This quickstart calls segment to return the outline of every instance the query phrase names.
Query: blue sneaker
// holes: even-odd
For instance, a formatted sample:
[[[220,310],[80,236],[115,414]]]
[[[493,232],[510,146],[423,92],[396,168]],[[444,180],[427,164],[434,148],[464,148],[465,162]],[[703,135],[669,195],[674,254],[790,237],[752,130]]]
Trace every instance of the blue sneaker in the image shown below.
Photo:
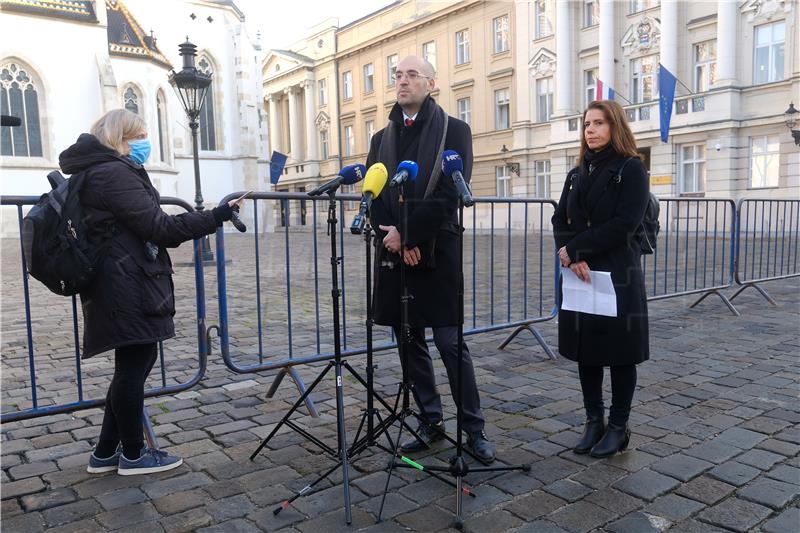
[[[93,451],[91,455],[90,454],[89,464],[87,468],[87,473],[102,473],[117,470],[122,451],[121,445],[118,445],[116,452],[111,456],[107,458],[98,458]]]
[[[146,446],[142,449],[140,457],[136,460],[129,460],[122,453],[119,458],[118,474],[123,475],[133,475],[155,473],[170,470],[179,467],[183,462],[182,458],[168,455],[166,452],[149,448]]]

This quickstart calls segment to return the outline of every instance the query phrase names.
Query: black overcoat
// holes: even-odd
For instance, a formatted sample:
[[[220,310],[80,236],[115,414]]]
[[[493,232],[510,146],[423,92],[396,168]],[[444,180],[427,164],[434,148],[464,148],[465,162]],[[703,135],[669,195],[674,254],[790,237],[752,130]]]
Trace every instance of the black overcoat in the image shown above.
[[[576,169],[569,174],[552,220],[557,250],[565,245],[570,258],[574,261],[586,260],[592,271],[610,271],[617,298],[617,318],[560,310],[558,316],[559,351],[564,357],[588,366],[604,366],[636,364],[649,359],[649,342],[647,304],[644,277],[640,263],[641,255],[635,236],[636,230],[642,222],[649,196],[649,182],[644,165],[639,159],[633,159],[626,165],[619,183],[614,179],[625,158],[615,155],[599,165],[591,175],[593,183],[582,202],[579,196],[580,172]],[[569,176],[575,174],[574,182]]]
[[[117,347],[155,342],[173,337],[175,308],[171,261],[165,247],[177,247],[181,242],[215,232],[217,227],[211,211],[184,213],[173,217],[160,208],[160,197],[144,168],[103,145],[93,136],[83,133],[76,143],[60,155],[60,166],[65,173],[85,172],[80,198],[91,239],[97,243],[107,242],[105,256],[90,287],[80,294],[84,319],[83,354],[84,359]],[[146,251],[147,241],[158,247],[157,256],[151,260]]]
[[[427,198],[423,198],[430,177],[420,174],[413,186],[409,186],[408,221],[405,230],[401,220],[396,191],[385,188],[371,207],[371,222],[376,231],[375,278],[373,301],[375,323],[383,325],[400,326],[400,256],[389,252],[383,247],[382,240],[386,233],[378,229],[379,225],[396,226],[409,247],[419,247],[423,258],[418,265],[406,268],[406,278],[410,296],[409,315],[411,327],[457,326],[461,315],[458,306],[458,292],[461,280],[459,260],[459,230],[457,213],[458,195],[450,176],[441,175],[435,188]],[[409,128],[404,126],[402,111],[397,103],[391,112],[387,128],[398,128],[398,160],[418,160],[419,134],[437,104],[429,97],[419,113],[414,125]],[[449,116],[444,149],[458,151],[464,162],[464,178],[468,181],[471,175],[473,154],[471,130],[468,124]],[[385,128],[373,135],[367,162],[368,167],[377,162],[379,149]],[[388,168],[390,179],[396,169]]]

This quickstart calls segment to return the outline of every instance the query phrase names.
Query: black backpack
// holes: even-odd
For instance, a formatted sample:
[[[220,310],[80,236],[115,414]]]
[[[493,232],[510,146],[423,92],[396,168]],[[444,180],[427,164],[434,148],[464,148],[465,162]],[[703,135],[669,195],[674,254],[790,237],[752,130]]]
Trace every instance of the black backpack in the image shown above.
[[[651,192],[650,192],[643,220],[636,232],[636,238],[639,243],[641,253],[645,255],[649,255],[654,253],[657,245],[657,237],[660,230],[660,221],[659,223],[660,208],[658,198]],[[613,179],[617,184],[621,181],[623,171],[626,165],[634,157],[627,157]]]
[[[22,245],[28,273],[55,293],[64,296],[72,296],[87,288],[92,282],[106,246],[95,246],[89,240],[83,210],[79,200],[79,194],[84,178],[84,173],[80,172],[67,179],[56,170],[47,175],[52,188],[49,193],[45,193],[23,219],[22,232]]]

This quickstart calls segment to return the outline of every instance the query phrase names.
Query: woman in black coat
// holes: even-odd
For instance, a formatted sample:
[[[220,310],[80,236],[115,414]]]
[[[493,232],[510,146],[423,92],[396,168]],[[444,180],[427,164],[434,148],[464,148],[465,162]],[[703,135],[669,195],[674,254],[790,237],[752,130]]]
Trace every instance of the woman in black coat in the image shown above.
[[[83,357],[88,358],[105,351],[115,349],[115,372],[107,394],[103,424],[97,446],[90,457],[88,472],[95,473],[117,470],[122,476],[163,471],[180,466],[182,459],[144,447],[142,425],[145,381],[156,360],[157,343],[174,336],[173,316],[175,312],[171,262],[166,247],[177,247],[180,243],[212,233],[231,217],[235,202],[206,211],[169,215],[160,209],[160,197],[143,166],[151,151],[143,118],[126,110],[119,109],[108,112],[93,125],[90,134],[82,134],[75,144],[60,154],[60,167],[67,174],[83,173],[84,180],[79,194],[91,240],[105,251],[91,286],[80,294],[84,319]]]
[[[595,457],[606,457],[626,448],[630,437],[628,422],[636,380],[636,365],[650,358],[646,293],[640,262],[641,251],[635,233],[642,222],[649,197],[649,183],[646,170],[637,152],[634,138],[620,105],[613,101],[595,101],[588,106],[583,116],[581,146],[578,167],[570,171],[552,220],[561,266],[570,268],[582,281],[590,283],[590,271],[610,271],[617,299],[617,317],[611,317],[564,310],[559,311],[559,351],[564,357],[577,362],[587,419],[583,437],[573,450],[577,454],[589,453]],[[602,392],[603,369],[610,366],[612,401],[607,429],[604,420],[604,408]]]

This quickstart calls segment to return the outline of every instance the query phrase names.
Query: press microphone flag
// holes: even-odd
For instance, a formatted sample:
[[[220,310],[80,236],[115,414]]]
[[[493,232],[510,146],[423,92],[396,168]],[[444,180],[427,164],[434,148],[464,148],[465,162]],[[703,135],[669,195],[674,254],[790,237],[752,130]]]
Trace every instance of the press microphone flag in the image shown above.
[[[316,196],[336,190],[342,184],[348,185],[356,183],[364,178],[366,171],[366,167],[362,164],[353,164],[342,168],[337,177],[309,192],[308,193],[309,196]]]
[[[367,214],[374,199],[378,198],[386,184],[388,176],[388,171],[383,163],[376,163],[369,168],[364,179],[362,190],[362,198],[360,204],[359,211],[352,223],[350,229],[352,234],[361,234],[365,226]]]
[[[398,166],[395,175],[389,183],[390,187],[394,187],[407,181],[414,183],[419,170],[417,162],[408,160],[404,160]]]
[[[7,115],[1,115],[0,126],[7,127],[13,127],[21,125],[21,120],[19,117]]]
[[[464,179],[463,174],[463,161],[459,154],[452,150],[448,150],[442,153],[442,172],[446,175],[451,177],[461,199],[465,207],[471,207],[474,203],[469,188]]]

